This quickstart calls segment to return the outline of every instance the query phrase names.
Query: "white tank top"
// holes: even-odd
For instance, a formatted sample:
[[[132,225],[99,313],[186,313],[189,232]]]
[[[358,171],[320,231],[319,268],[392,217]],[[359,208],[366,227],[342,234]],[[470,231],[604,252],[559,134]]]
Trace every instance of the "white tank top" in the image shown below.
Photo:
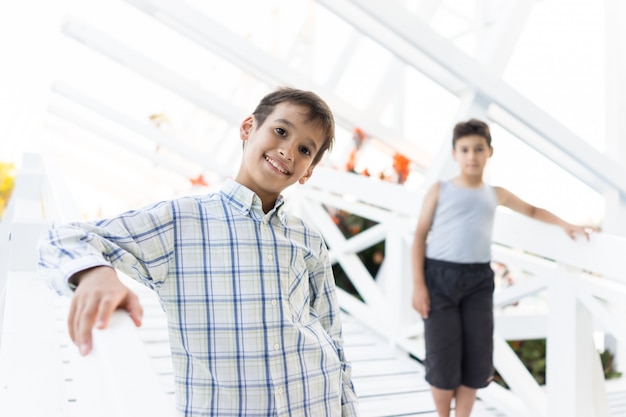
[[[461,263],[485,263],[491,261],[491,249],[493,222],[498,201],[494,188],[488,184],[476,189],[459,187],[449,181],[441,181],[440,189],[436,209],[426,245],[426,258]]]

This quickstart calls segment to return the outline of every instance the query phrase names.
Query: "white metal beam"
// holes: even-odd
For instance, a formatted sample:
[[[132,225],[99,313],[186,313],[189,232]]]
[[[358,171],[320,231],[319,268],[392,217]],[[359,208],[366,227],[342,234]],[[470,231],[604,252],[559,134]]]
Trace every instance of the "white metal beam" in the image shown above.
[[[150,153],[146,152],[146,148],[135,143],[130,140],[121,137],[105,128],[87,120],[75,112],[59,105],[49,104],[48,108],[48,112],[62,118],[67,121],[106,140],[111,143],[135,154],[137,158],[145,159],[167,170],[169,175],[170,172],[185,178],[190,178],[199,174],[200,170],[196,164],[183,163],[173,160],[169,157],[155,152]],[[163,177],[160,181],[165,180]]]
[[[525,0],[508,1],[500,7],[498,17],[493,19],[493,23],[485,21],[488,7],[481,1],[477,2],[477,13],[480,26],[476,28],[482,36],[477,36],[477,60],[492,69],[495,75],[501,75],[532,8],[533,3]],[[458,167],[451,155],[451,145],[449,140],[444,140],[427,174],[426,183],[430,184],[439,179],[453,177],[458,171]],[[460,103],[455,120],[465,120],[471,117],[486,119],[489,101],[471,89],[459,95]]]
[[[175,140],[156,128],[155,126],[140,122],[131,118],[99,101],[83,93],[68,85],[58,82],[53,85],[53,91],[54,91],[83,106],[124,127],[153,141],[157,144],[165,147],[172,152],[198,164],[209,171],[215,172],[223,176],[228,176],[233,174],[233,169],[218,162],[209,154],[198,150]]]
[[[606,0],[605,19],[606,24],[605,35],[605,46],[606,84],[605,88],[606,100],[606,152],[614,158],[622,166],[626,165],[626,123],[624,116],[626,108],[626,29],[623,24],[626,17],[626,5],[623,0]],[[620,235],[626,237],[626,192],[614,190],[605,191],[606,211],[604,226],[607,232]]]
[[[365,12],[351,4],[350,0],[315,0],[337,15],[363,34],[373,39],[386,49],[395,54],[398,59],[419,70],[441,86],[455,94],[466,89],[467,84],[442,66],[432,60],[422,52],[396,36]]]
[[[456,48],[434,31],[426,24],[392,3],[375,0],[351,1],[356,8],[366,12],[393,33],[402,41],[408,43],[459,79],[465,82],[492,103],[500,107],[554,146],[555,150],[550,152],[549,157],[561,165],[563,157],[574,160],[591,175],[600,179],[605,186],[616,188],[622,192],[626,192],[626,168],[618,165],[615,161],[600,153],[503,81],[492,75],[490,70]],[[574,171],[574,175],[584,180],[588,177]],[[571,170],[572,166],[564,166],[565,169]],[[589,186],[597,187],[597,183],[593,183]]]
[[[483,41],[478,47],[476,56],[478,61],[488,66],[494,74],[502,74],[514,50],[520,35],[537,0],[530,1],[526,0],[508,0],[500,3],[497,17],[490,21],[488,27],[485,31],[485,36]]]
[[[387,126],[366,116],[362,112],[339,97],[330,89],[317,83],[309,77],[293,69],[287,64],[257,48],[245,40],[237,36],[217,22],[182,1],[154,0],[127,0],[127,1],[204,47],[211,50],[259,79],[271,84],[292,84],[300,88],[313,90],[322,96],[331,106],[338,123],[351,130],[357,125],[372,136],[390,138],[388,143],[398,151],[413,160],[421,169],[425,169],[429,163],[426,152],[411,141],[403,138],[403,132],[392,126]]]
[[[87,24],[73,18],[68,18],[62,27],[63,32],[67,35],[84,44],[88,47],[110,58],[146,78],[151,80],[201,107],[234,124],[238,125],[248,113],[229,102],[221,99],[159,64],[139,52],[128,47]]]

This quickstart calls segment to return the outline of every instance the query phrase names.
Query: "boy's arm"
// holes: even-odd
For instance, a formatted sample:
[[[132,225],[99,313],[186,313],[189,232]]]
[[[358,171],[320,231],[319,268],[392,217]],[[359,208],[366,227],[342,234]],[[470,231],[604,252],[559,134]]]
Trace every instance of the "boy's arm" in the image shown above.
[[[564,230],[569,237],[575,240],[577,234],[583,234],[588,240],[590,231],[598,231],[597,227],[593,226],[581,226],[572,224],[567,222],[548,210],[536,207],[524,201],[506,189],[501,187],[494,187],[498,199],[498,203],[515,211],[537,220],[559,226]]]
[[[172,255],[173,239],[173,217],[170,203],[160,203],[142,210],[126,212],[116,217],[95,222],[79,222],[59,225],[52,228],[39,240],[39,268],[44,278],[60,293],[72,295],[67,281],[76,273],[97,266],[107,266],[116,268],[148,286],[154,288],[165,278]]]
[[[136,324],[140,324],[141,310],[134,294],[119,281],[114,268],[118,268],[133,278],[153,288],[165,279],[171,252],[172,218],[168,204],[161,204],[139,211],[128,212],[114,218],[95,222],[74,223],[57,226],[49,230],[47,236],[39,241],[39,265],[42,276],[60,293],[72,294],[71,289],[76,289],[72,301],[68,323],[70,335],[84,355],[91,349],[91,330],[92,326],[105,327],[113,310],[118,307],[127,308]]]
[[[439,181],[430,187],[425,196],[422,205],[414,237],[412,249],[413,283],[414,283],[413,296],[413,308],[424,318],[428,318],[428,314],[430,309],[430,299],[424,276],[424,267],[426,240],[433,220],[438,198],[440,186]]]
[[[340,360],[342,365],[342,417],[354,417],[358,416],[358,399],[356,395],[351,377],[351,365],[346,359],[344,351],[342,333],[342,326],[340,316],[340,308],[336,292],[335,282],[330,261],[328,255],[328,251],[322,242],[317,268],[311,272],[313,284],[311,288],[312,306],[319,318],[320,322],[333,341]]]

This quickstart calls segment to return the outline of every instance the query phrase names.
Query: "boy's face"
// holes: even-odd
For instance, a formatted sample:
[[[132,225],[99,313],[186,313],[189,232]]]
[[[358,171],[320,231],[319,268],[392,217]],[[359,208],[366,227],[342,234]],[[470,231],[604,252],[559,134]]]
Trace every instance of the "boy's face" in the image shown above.
[[[493,155],[493,148],[489,146],[486,138],[478,135],[470,135],[459,138],[455,143],[452,153],[454,159],[458,163],[462,173],[466,175],[477,176],[482,176],[484,168],[488,160]]]
[[[254,116],[247,117],[240,126],[240,138],[246,142],[241,165],[235,180],[253,190],[260,197],[264,205],[273,203],[280,193],[289,186],[297,182],[304,184],[312,174],[314,167],[312,163],[317,153],[324,143],[325,137],[322,129],[306,121],[307,107],[293,104],[288,102],[284,102],[277,105],[273,111],[260,127]]]

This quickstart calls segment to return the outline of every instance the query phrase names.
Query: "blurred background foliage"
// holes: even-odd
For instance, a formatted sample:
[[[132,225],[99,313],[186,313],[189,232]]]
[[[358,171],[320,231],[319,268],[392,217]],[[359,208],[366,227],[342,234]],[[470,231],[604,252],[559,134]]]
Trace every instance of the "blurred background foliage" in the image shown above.
[[[0,220],[2,217],[5,209],[11,195],[14,187],[15,177],[15,166],[13,163],[5,162],[0,162]]]

